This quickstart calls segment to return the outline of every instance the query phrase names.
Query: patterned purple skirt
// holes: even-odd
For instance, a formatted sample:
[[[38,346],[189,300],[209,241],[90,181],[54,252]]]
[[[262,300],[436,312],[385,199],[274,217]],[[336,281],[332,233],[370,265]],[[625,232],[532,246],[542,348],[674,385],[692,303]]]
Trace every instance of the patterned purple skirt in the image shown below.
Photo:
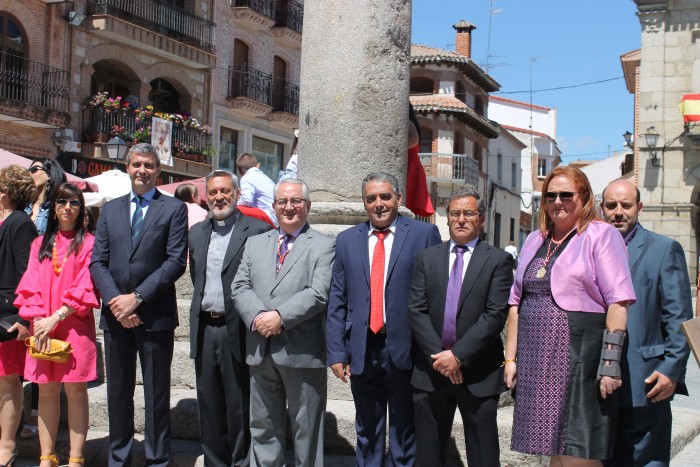
[[[569,324],[566,312],[557,306],[553,299],[550,288],[550,267],[542,278],[537,278],[537,271],[545,264],[542,258],[536,258],[527,268],[523,283],[524,297],[519,310],[518,327],[516,402],[514,410],[514,420],[512,434],[512,449],[522,452],[550,456],[564,454],[567,391],[569,372]]]
[[[535,258],[526,270],[523,285],[523,298],[519,311],[518,326],[517,373],[512,441],[512,449],[521,452],[548,456],[565,455],[589,459],[606,459],[612,455],[614,432],[616,421],[618,391],[604,400],[600,397],[596,379],[606,315],[601,313],[566,311],[557,306],[551,293],[550,280],[551,262],[543,277],[536,277],[544,262],[542,258]]]

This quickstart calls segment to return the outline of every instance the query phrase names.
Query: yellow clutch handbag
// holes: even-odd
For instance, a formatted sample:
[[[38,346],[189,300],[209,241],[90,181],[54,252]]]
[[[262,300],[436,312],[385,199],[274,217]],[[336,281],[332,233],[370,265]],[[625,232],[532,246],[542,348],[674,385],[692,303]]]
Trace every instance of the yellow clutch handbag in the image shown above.
[[[69,342],[51,338],[50,341],[50,349],[44,352],[37,350],[35,338],[33,336],[25,339],[25,344],[28,348],[30,357],[40,360],[44,360],[59,363],[65,363],[73,350]]]

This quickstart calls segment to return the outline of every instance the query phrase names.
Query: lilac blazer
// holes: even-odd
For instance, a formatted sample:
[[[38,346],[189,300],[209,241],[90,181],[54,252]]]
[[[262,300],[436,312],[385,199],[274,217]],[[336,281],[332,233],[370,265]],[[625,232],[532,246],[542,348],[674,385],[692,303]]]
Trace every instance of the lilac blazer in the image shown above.
[[[605,313],[610,304],[626,301],[634,302],[636,300],[629,268],[627,250],[623,239],[619,232],[611,226],[601,221],[592,221],[582,234],[576,233],[552,266],[551,278],[551,288],[554,300],[561,309],[572,311]],[[520,261],[508,303],[519,307],[522,297],[523,274],[546,239],[538,230],[527,237],[520,254]]]

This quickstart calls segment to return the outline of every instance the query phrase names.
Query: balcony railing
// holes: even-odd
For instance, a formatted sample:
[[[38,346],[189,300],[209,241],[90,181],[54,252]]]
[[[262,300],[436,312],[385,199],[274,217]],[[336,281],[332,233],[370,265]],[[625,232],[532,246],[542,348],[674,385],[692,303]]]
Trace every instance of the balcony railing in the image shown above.
[[[104,14],[113,16],[128,22],[154,31],[167,37],[213,54],[216,50],[213,41],[215,24],[207,19],[197,16],[162,0],[99,0],[88,3],[88,15]]]
[[[299,103],[299,86],[290,83],[282,82],[283,83],[272,85],[272,101],[273,111],[286,112],[291,114],[298,115]]]
[[[244,97],[267,105],[271,105],[272,96],[271,91],[272,76],[248,66],[234,67],[229,67],[229,85],[228,98]]]
[[[255,11],[270,18],[275,19],[275,0],[235,0],[234,6],[239,7],[246,7],[250,8]]]
[[[83,116],[84,127],[83,134],[91,134],[94,142],[106,142],[115,126],[120,129],[120,136],[130,142],[138,138],[138,132],[151,127],[151,116],[138,118],[137,112],[131,109],[114,111],[98,107],[85,110]],[[172,154],[176,157],[187,158],[186,154],[206,154],[210,152],[212,138],[211,134],[206,134],[195,128],[179,126],[173,123],[171,145],[174,149]],[[140,140],[139,142],[151,143],[148,137],[146,141]]]
[[[425,170],[427,178],[432,181],[457,182],[463,182],[474,187],[478,186],[479,176],[479,162],[470,157],[460,154],[432,153],[420,153],[419,155]]]
[[[276,27],[287,27],[301,34],[303,27],[303,4],[301,4],[292,0],[287,0],[287,8],[286,12],[282,11],[276,11]],[[277,2],[284,1],[286,0],[278,0]]]
[[[0,98],[8,99],[63,112],[68,112],[69,94],[69,76],[67,71],[56,68],[37,62],[29,60],[7,52],[0,52]]]

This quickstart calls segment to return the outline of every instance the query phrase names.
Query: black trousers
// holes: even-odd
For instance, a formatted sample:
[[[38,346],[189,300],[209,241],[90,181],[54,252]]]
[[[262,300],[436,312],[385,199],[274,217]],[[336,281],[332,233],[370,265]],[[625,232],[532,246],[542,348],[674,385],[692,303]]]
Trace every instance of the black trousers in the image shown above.
[[[463,423],[468,465],[488,467],[500,467],[500,455],[497,422],[497,411],[499,395],[482,398],[472,395],[465,385],[441,384],[435,391],[429,392],[415,391],[413,396],[416,425],[417,448],[416,465],[420,467],[436,467],[445,465],[447,447],[451,437],[454,415],[458,406]]]
[[[247,456],[250,445],[249,416],[250,392],[250,379],[247,365],[235,360],[230,346],[239,344],[229,342],[225,319],[200,319],[197,354],[195,361],[198,407],[199,405],[201,443],[206,467],[248,466]]]
[[[104,332],[109,423],[109,457],[108,466],[113,467],[130,467],[132,462],[131,448],[133,443],[134,427],[134,404],[133,399],[136,380],[136,362],[137,354],[141,364],[145,405],[145,466],[165,467],[169,464],[170,452],[170,396],[171,366],[173,351],[174,330],[148,331],[137,328]]]

